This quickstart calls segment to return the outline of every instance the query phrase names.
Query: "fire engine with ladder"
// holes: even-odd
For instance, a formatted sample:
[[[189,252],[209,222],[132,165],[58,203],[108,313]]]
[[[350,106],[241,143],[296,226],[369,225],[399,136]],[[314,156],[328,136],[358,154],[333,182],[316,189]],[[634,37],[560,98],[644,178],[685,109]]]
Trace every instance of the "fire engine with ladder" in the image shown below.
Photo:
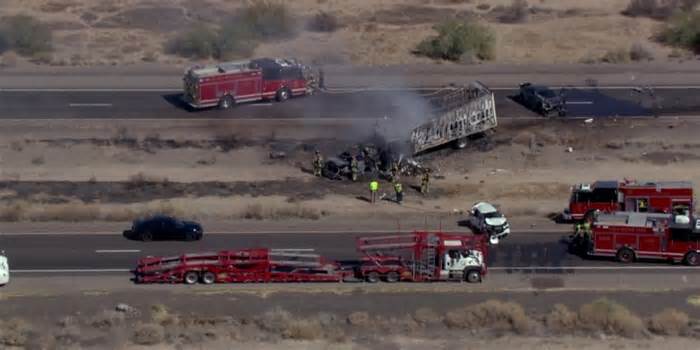
[[[454,281],[481,282],[487,271],[486,262],[488,251],[488,243],[484,237],[467,234],[451,234],[439,232],[415,232],[411,234],[387,236],[373,236],[357,238],[357,250],[365,255],[357,263],[349,266],[323,258],[312,249],[272,249],[266,248],[246,249],[163,257],[147,257],[139,260],[133,272],[135,283],[169,283],[202,284],[225,283],[318,282],[366,281],[372,283],[382,280],[388,282],[411,281],[419,282],[430,281]]]
[[[597,212],[607,213],[619,211],[659,213],[674,213],[688,216],[693,210],[693,187],[691,182],[683,181],[653,182],[626,181],[597,181],[592,184],[579,184],[573,187],[568,208],[562,214],[562,218],[566,220],[585,221],[592,222]]]
[[[601,214],[597,216],[589,232],[579,232],[573,236],[570,242],[572,250],[586,256],[594,256],[615,257],[618,261],[626,263],[639,259],[664,259],[676,263],[682,262],[691,266],[700,266],[700,220],[694,220],[689,216],[660,213],[617,212],[610,214]]]
[[[308,95],[312,94],[315,88],[315,79],[310,68],[293,59],[267,58],[228,62],[211,65],[191,67],[187,70],[183,79],[184,87],[183,99],[190,106],[194,108],[218,107],[223,109],[227,109],[238,103],[275,99],[282,102],[294,96]]]

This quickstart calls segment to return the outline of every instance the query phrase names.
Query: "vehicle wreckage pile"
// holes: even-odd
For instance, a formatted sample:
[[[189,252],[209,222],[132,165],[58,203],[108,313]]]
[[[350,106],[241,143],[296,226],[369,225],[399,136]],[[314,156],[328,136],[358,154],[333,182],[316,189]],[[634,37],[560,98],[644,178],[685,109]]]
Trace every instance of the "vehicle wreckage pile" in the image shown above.
[[[395,175],[408,176],[420,175],[429,170],[416,159],[405,155],[404,151],[409,149],[413,157],[419,156],[437,148],[450,144],[457,149],[465,148],[470,141],[494,129],[497,125],[494,96],[493,92],[479,82],[474,82],[466,86],[444,89],[432,95],[428,100],[433,116],[426,122],[413,129],[407,139],[389,142],[376,135],[374,141],[355,145],[336,156],[328,157],[324,162],[318,153],[314,162],[314,168],[321,172],[322,176],[332,179],[356,179],[370,177],[390,179]]]

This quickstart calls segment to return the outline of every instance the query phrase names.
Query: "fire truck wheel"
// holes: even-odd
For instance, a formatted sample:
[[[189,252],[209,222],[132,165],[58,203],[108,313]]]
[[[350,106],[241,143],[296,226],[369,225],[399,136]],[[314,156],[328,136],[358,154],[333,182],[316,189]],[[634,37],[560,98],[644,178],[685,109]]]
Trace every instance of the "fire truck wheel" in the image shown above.
[[[390,283],[394,283],[399,281],[400,277],[399,273],[394,271],[390,271],[392,272],[388,272],[385,277],[386,282]]]
[[[380,278],[378,273],[373,271],[374,272],[369,272],[366,276],[366,281],[370,283],[375,283],[379,282]]]
[[[199,274],[195,271],[189,271],[185,273],[184,278],[184,283],[187,284],[191,285],[197,283],[199,279]]]
[[[276,92],[276,99],[279,103],[280,102],[286,101],[290,97],[290,93],[288,89],[286,88],[282,88]]]
[[[465,272],[465,280],[469,283],[477,283],[481,281],[481,275],[480,271],[476,270],[470,270]]]
[[[213,284],[216,280],[216,276],[213,272],[209,271],[207,271],[202,275],[201,280],[203,284]]]
[[[234,103],[234,102],[233,98],[229,95],[225,95],[219,102],[219,108],[222,109],[228,109],[232,107]]]
[[[633,261],[634,261],[635,257],[634,251],[628,248],[623,248],[619,249],[616,255],[617,260],[620,262],[625,263],[629,263]]]
[[[692,251],[687,253],[684,260],[687,265],[692,266],[699,266],[700,264],[700,255],[696,252]]]
[[[152,240],[153,238],[153,236],[151,232],[149,231],[145,231],[141,233],[140,237],[142,241],[147,242]]]

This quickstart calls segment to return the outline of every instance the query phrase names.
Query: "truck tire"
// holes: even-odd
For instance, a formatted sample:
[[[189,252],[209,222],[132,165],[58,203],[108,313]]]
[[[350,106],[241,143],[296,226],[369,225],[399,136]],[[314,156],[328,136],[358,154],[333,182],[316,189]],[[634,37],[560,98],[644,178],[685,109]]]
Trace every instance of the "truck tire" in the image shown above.
[[[291,95],[289,89],[285,88],[281,88],[281,89],[277,91],[276,96],[276,100],[279,102],[283,102],[289,99]]]
[[[140,239],[145,242],[152,241],[153,237],[152,233],[149,231],[145,231],[140,234]]]
[[[231,108],[233,106],[235,102],[232,96],[228,95],[226,95],[220,99],[218,108],[224,110]]]
[[[216,282],[216,276],[213,272],[209,271],[207,271],[203,273],[201,277],[201,282],[204,284],[212,284]]]
[[[385,277],[386,282],[391,283],[399,282],[400,278],[400,276],[398,272],[392,271],[390,272],[388,272]]]
[[[191,285],[197,283],[199,280],[199,274],[195,271],[189,271],[184,274],[183,281],[186,284]]]
[[[366,276],[366,281],[370,283],[376,283],[380,281],[380,279],[379,274],[375,271],[371,271],[373,272],[369,272]]]
[[[684,263],[689,266],[699,266],[700,264],[700,254],[694,251],[691,251],[686,254],[684,259]]]
[[[619,249],[616,255],[617,260],[620,262],[625,263],[629,263],[634,261],[635,259],[635,254],[633,250],[629,248],[624,247],[624,248]]]
[[[464,276],[465,281],[469,283],[476,283],[481,282],[481,272],[478,270],[467,270],[469,271],[465,271]]]

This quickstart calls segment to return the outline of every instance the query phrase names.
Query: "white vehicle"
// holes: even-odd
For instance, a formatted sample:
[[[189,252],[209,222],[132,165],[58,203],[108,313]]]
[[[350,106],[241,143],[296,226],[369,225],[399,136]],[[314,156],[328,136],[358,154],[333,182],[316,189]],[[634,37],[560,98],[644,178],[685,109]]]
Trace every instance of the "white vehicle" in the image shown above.
[[[10,274],[9,265],[6,256],[4,255],[4,251],[0,251],[0,287],[5,285],[10,282],[9,281]]]
[[[477,202],[472,208],[470,212],[469,224],[472,229],[479,233],[488,234],[491,244],[497,244],[502,239],[506,237],[510,234],[510,227],[505,216],[496,209],[493,205],[486,202]]]

